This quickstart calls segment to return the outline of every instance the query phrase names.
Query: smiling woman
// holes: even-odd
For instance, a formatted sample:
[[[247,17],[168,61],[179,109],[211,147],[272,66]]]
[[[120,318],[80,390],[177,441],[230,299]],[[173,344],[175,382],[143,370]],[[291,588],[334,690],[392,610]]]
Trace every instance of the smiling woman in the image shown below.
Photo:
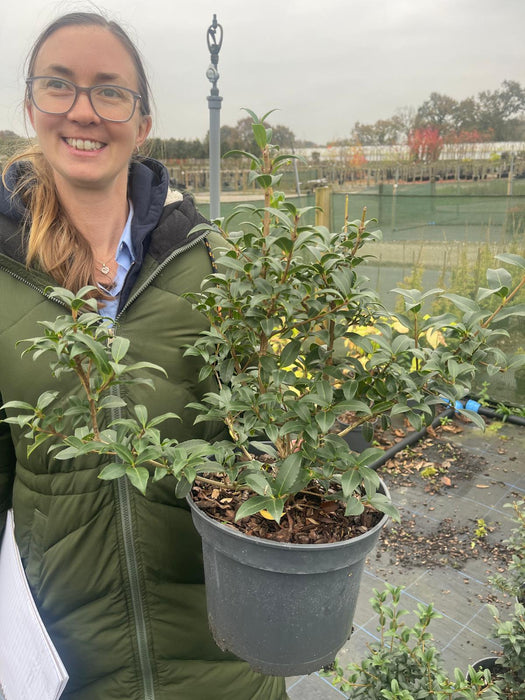
[[[62,375],[50,378],[42,359],[32,362],[15,346],[19,339],[39,335],[39,323],[53,323],[64,311],[48,288],[61,286],[73,293],[90,284],[101,316],[107,316],[108,343],[116,334],[129,341],[129,361],[149,368],[151,363],[165,367],[168,374],[160,379],[153,372],[144,385],[129,386],[118,396],[107,397],[112,406],[100,420],[103,431],[115,420],[125,420],[136,405],[145,405],[151,416],[174,411],[182,418],[166,422],[161,436],[178,440],[222,438],[222,428],[205,422],[195,426],[187,404],[198,402],[214,387],[210,378],[199,383],[200,361],[182,356],[207,323],[183,296],[198,291],[203,278],[212,271],[211,249],[221,240],[218,234],[192,229],[205,221],[188,197],[181,195],[166,206],[169,176],[162,163],[134,155],[150,133],[149,87],[139,54],[120,27],[97,14],[75,13],[59,18],[42,33],[29,56],[25,106],[39,145],[11,159],[3,174],[0,205],[0,405],[17,400],[34,405],[43,391],[55,392],[53,407],[66,419],[66,430],[74,432],[81,391]],[[262,676],[231,654],[220,651],[208,631],[200,541],[185,502],[175,497],[175,487],[167,479],[151,485],[144,497],[124,478],[112,483],[97,478],[111,456],[60,459],[41,445],[28,452],[23,428],[0,421],[0,527],[9,508],[13,508],[18,546],[36,603],[71,678],[62,697],[67,700],[123,699],[136,700],[284,700],[284,679]]]

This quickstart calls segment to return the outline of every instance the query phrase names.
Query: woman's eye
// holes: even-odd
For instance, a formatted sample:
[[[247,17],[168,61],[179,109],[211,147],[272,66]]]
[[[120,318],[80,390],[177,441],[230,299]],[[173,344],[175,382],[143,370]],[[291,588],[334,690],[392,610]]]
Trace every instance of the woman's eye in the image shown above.
[[[112,86],[103,86],[97,91],[99,96],[110,99],[123,99],[124,94],[122,90]]]
[[[53,78],[47,80],[45,86],[52,89],[59,90],[70,90],[71,86],[67,83],[59,79]]]

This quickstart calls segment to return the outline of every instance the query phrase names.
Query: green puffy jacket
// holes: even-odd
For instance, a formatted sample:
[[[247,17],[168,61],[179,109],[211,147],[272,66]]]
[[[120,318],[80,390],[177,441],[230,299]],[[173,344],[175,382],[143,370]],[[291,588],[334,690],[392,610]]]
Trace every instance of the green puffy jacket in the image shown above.
[[[29,583],[43,619],[70,676],[63,700],[284,700],[284,680],[257,675],[243,662],[217,648],[208,630],[202,565],[201,545],[185,502],[175,498],[171,476],[149,486],[144,497],[124,479],[109,482],[98,479],[102,459],[94,454],[81,460],[59,461],[48,455],[46,443],[28,456],[22,429],[2,423],[0,429],[0,525],[9,506],[14,508],[16,536]],[[181,295],[199,288],[202,278],[212,270],[202,232],[187,238],[191,228],[202,220],[189,198],[166,206],[153,232],[138,276],[116,321],[116,332],[130,340],[129,362],[147,360],[165,368],[168,378],[152,373],[156,391],[132,384],[123,395],[129,407],[145,403],[151,416],[173,410],[183,419],[165,424],[165,434],[182,439],[193,437],[215,438],[211,424],[193,425],[193,418],[184,406],[199,399],[211,386],[197,381],[199,360],[183,357],[183,346],[193,341],[207,322]],[[54,282],[45,274],[24,266],[19,227],[11,210],[0,217],[0,403],[18,399],[34,404],[42,391],[59,388],[64,406],[80,389],[73,378],[63,377],[58,381],[51,376],[45,355],[37,360],[24,356],[16,341],[40,335],[38,321],[53,320],[66,310],[45,296],[44,288]]]

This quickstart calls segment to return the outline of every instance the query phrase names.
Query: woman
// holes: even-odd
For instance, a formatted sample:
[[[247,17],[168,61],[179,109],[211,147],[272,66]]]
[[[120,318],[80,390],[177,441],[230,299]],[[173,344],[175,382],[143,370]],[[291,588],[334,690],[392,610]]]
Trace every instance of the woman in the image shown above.
[[[129,362],[145,359],[165,367],[169,378],[155,381],[155,392],[131,385],[126,398],[128,405],[147,404],[150,415],[173,411],[184,419],[169,426],[168,434],[181,440],[193,436],[214,439],[214,427],[196,427],[184,407],[211,388],[199,382],[197,360],[183,357],[183,349],[205,326],[204,320],[181,295],[198,288],[203,277],[211,271],[208,241],[202,232],[187,237],[192,228],[203,220],[187,197],[165,206],[169,177],[160,162],[132,158],[151,132],[148,85],[138,51],[119,26],[94,13],[73,13],[57,19],[39,37],[29,57],[25,106],[39,145],[14,159],[6,168],[0,202],[0,403],[19,399],[34,404],[41,392],[58,385],[65,406],[81,389],[51,377],[45,362],[22,357],[15,341],[39,335],[38,321],[54,319],[65,310],[44,294],[46,286],[64,286],[76,291],[87,283],[98,286],[101,312],[115,318],[115,332],[131,340]],[[149,486],[145,498],[124,479],[112,483],[99,480],[100,457],[57,461],[42,447],[28,455],[22,429],[0,425],[0,517],[13,506],[17,539],[28,579],[42,616],[70,676],[63,698],[72,700],[281,700],[286,697],[283,680],[256,675],[246,664],[216,648],[207,626],[200,543],[185,503],[176,499],[168,478]]]

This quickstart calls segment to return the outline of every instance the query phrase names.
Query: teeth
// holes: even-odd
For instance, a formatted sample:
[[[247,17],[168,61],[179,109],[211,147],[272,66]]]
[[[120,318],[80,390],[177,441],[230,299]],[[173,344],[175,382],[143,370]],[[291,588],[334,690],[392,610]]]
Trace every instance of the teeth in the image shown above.
[[[85,140],[69,138],[64,139],[68,145],[79,150],[91,151],[96,150],[102,148],[104,144],[100,142],[89,140]]]

